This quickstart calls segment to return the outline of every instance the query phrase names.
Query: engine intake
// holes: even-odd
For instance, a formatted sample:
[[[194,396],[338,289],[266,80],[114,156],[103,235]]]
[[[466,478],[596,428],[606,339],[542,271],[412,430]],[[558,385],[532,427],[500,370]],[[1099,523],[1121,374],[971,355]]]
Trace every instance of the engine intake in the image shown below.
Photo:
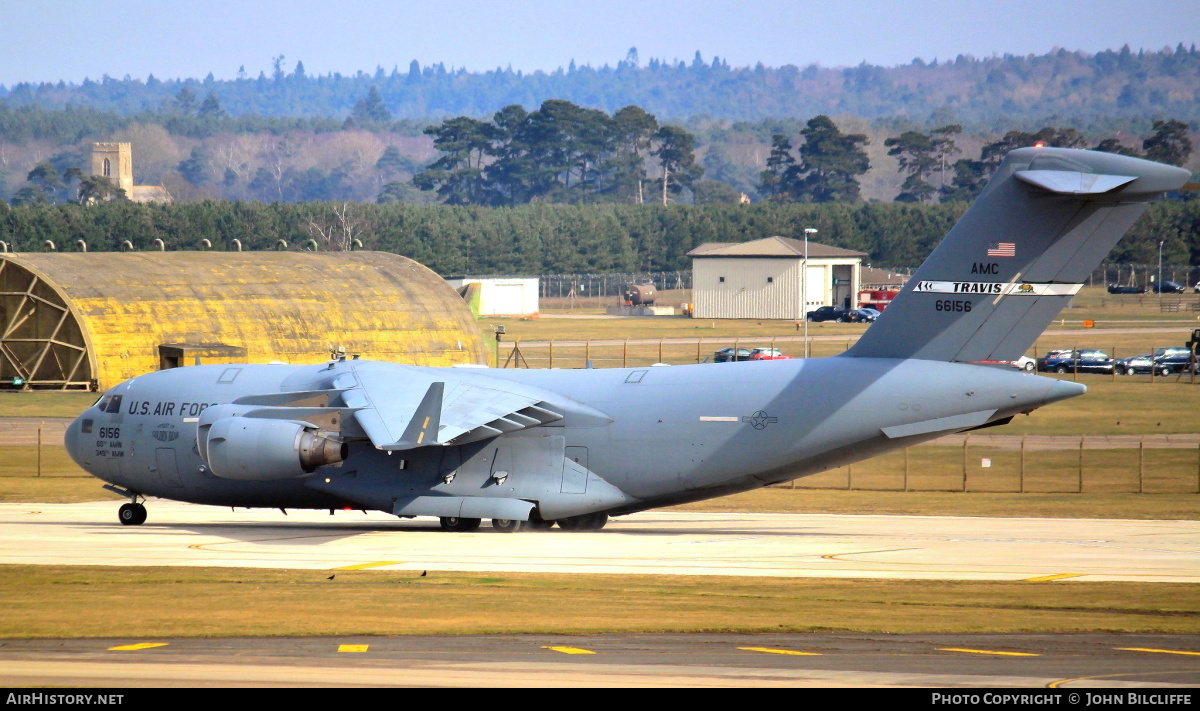
[[[344,461],[348,455],[348,445],[337,439],[321,435],[309,424],[297,421],[235,416],[219,418],[210,424],[202,423],[198,432],[199,450],[215,476],[236,480],[265,481],[303,477],[323,466]]]

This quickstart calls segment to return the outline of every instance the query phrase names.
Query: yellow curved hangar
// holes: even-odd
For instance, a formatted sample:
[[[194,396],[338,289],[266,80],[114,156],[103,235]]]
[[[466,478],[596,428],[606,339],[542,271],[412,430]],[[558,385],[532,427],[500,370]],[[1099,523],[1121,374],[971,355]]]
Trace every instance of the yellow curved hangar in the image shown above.
[[[252,362],[320,363],[329,359],[331,346],[365,358],[431,366],[488,362],[484,342],[466,303],[441,277],[413,260],[385,252],[148,252],[140,253],[46,253],[0,254],[0,389],[107,389],[123,380],[155,370],[201,363]]]

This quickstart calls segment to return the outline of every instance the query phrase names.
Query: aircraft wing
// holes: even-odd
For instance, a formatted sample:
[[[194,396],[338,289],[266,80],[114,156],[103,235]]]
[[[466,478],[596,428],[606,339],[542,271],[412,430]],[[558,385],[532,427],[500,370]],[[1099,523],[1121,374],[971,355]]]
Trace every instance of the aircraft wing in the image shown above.
[[[402,450],[434,445],[462,444],[561,420],[564,416],[562,409],[545,401],[553,395],[518,383],[476,374],[457,373],[450,369],[435,370],[370,363],[366,362],[339,376],[333,384],[374,446],[384,450]]]

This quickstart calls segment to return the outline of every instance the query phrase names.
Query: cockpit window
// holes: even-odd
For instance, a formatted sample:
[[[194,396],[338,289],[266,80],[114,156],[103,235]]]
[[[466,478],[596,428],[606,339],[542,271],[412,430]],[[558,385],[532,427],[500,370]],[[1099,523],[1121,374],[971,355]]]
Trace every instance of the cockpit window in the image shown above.
[[[113,396],[107,395],[103,395],[93,406],[97,408],[102,412],[107,412],[107,407],[112,397]]]
[[[104,412],[112,414],[119,414],[122,400],[122,395],[114,395],[103,410]]]

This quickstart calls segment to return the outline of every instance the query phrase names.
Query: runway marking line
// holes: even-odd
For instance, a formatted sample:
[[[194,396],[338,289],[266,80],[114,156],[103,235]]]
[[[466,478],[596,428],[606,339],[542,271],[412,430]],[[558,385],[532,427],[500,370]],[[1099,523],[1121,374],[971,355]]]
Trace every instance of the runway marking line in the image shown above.
[[[364,653],[368,651],[370,645],[364,644],[343,644],[338,646],[337,652],[354,653]]]
[[[1119,651],[1131,651],[1151,653],[1172,654],[1176,655],[1195,656],[1200,656],[1200,652],[1190,651],[1171,650],[1148,648],[1115,648]]]
[[[542,646],[541,648],[565,654],[574,655],[594,655],[596,652],[589,650],[580,648],[565,646]]]
[[[1107,679],[1144,676],[1152,675],[1157,676],[1171,674],[1194,674],[1195,670],[1172,670],[1170,671],[1156,671],[1136,672],[1120,673],[1064,679],[1055,681],[1047,685],[1047,688],[1055,689],[1060,688],[1065,684],[1078,681],[1085,681],[1099,679]]]
[[[1036,577],[1023,580],[1023,582],[1044,582],[1064,579],[1084,576],[1085,574],[1074,574],[1065,573],[1061,574],[1057,574]]]
[[[136,651],[158,647],[167,646],[169,643],[138,643],[134,644],[115,646],[108,649],[108,651]]]
[[[368,563],[335,568],[332,570],[343,571],[348,571],[359,570],[376,567],[394,565],[404,563],[401,561],[381,561],[379,562]]]
[[[821,653],[806,652],[802,651],[757,647],[738,647],[739,650],[773,654],[799,656],[822,656]]]
[[[914,550],[920,550],[917,548],[903,548],[899,549],[891,549],[864,551],[856,551],[834,554],[827,554],[821,555],[821,559],[832,560],[837,560],[843,562],[865,562],[863,561],[844,561],[838,556],[855,555],[864,555],[880,553],[909,551]]]
[[[984,650],[961,648],[939,648],[939,651],[966,653],[1002,656],[1029,657],[1037,657],[1042,655],[1033,653],[1008,652],[989,650]]]

